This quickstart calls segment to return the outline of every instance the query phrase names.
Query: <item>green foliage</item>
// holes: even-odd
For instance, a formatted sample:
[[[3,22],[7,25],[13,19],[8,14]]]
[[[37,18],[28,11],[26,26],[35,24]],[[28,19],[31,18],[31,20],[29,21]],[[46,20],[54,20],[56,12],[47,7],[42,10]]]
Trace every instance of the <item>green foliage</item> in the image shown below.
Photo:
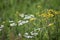
[[[0,40],[60,40],[60,24],[59,26],[60,22],[60,1],[58,0],[0,0],[0,28],[2,24],[3,25],[5,26],[3,28],[1,32],[0,30]],[[24,37],[24,33],[28,32],[30,34],[28,35],[32,35],[30,33],[31,31],[38,32],[38,35],[33,37],[34,38],[29,39],[31,38],[26,38]],[[19,20],[25,21],[28,20],[29,22],[25,24],[19,26],[18,23]],[[34,17],[30,19],[24,19],[25,15],[31,16],[30,15],[30,14],[35,16],[35,19]],[[9,25],[11,24],[14,23],[12,24],[16,23],[13,27]],[[34,31],[35,29],[39,29],[37,28],[41,28],[41,30]],[[15,21],[11,23],[8,21],[11,21],[11,20]],[[22,19],[21,14],[25,14],[22,16],[24,16]],[[20,35],[17,34],[21,33],[21,38]],[[51,10],[52,9],[54,10]]]

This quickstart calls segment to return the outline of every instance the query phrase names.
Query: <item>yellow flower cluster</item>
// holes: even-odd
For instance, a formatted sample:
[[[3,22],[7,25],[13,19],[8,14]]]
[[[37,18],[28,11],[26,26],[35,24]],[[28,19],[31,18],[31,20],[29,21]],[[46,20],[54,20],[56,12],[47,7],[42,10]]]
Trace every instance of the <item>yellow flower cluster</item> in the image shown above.
[[[55,16],[54,15],[49,13],[45,13],[40,15],[43,17],[48,18]]]
[[[51,9],[47,11],[51,13],[52,13],[56,15],[56,14],[60,14],[60,11],[56,11]]]
[[[37,12],[36,15],[40,17],[49,18],[56,16],[54,15],[59,15],[60,13],[60,11],[57,11],[50,9],[46,11],[41,14],[42,13]]]
[[[48,10],[47,13],[45,13],[41,14],[42,17],[49,18],[54,16],[54,11],[52,10]]]

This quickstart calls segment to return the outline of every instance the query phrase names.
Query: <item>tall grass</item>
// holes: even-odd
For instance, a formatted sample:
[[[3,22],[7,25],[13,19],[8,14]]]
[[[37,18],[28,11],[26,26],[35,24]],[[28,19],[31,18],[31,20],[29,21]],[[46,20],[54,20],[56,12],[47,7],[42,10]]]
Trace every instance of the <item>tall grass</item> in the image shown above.
[[[60,40],[60,24],[59,26],[60,22],[60,9],[59,4],[60,4],[59,0],[0,0],[0,30],[1,28],[0,33],[0,40]],[[23,18],[27,17],[26,18],[26,19]],[[31,18],[29,17],[32,16]],[[23,24],[18,24],[21,23]],[[11,22],[12,21],[14,22]],[[34,33],[36,34],[33,34]]]

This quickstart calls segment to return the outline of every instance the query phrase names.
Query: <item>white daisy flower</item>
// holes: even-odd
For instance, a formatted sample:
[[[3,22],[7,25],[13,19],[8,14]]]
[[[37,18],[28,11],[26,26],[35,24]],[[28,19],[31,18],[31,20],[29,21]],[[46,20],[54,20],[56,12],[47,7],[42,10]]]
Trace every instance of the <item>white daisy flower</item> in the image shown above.
[[[1,25],[0,28],[1,29],[5,26],[3,25]]]
[[[33,38],[33,36],[24,36],[24,37],[30,39],[28,38]]]
[[[33,38],[33,36],[31,36],[27,33],[25,33],[24,36],[26,38]]]
[[[24,14],[19,14],[19,16],[23,18],[24,16]]]
[[[25,15],[25,17],[28,17],[30,15]]]
[[[32,17],[34,17],[34,15],[29,15]]]
[[[10,23],[15,21],[9,21]]]
[[[14,23],[11,23],[10,26],[16,26],[18,24]]]
[[[27,22],[23,21],[21,23],[25,24]]]
[[[34,31],[40,31],[42,29],[40,28],[36,28],[38,29],[34,29]]]
[[[25,19],[30,19],[32,17],[28,16],[26,17],[23,18]]]
[[[34,17],[34,15],[25,15],[24,19],[29,19]]]
[[[36,36],[39,34],[37,32],[33,32],[33,30],[31,33],[30,31],[31,35]]]
[[[23,34],[26,35],[30,35],[27,33]]]
[[[23,25],[22,23],[18,23],[18,26]]]
[[[30,22],[27,20],[26,21],[22,21],[23,24]]]
[[[21,36],[21,33],[19,33],[18,36]]]
[[[27,20],[24,22],[28,23],[30,21]]]
[[[18,23],[19,26],[25,24],[25,21],[22,21]]]
[[[24,21],[19,21],[18,24],[19,26],[29,22],[28,20]]]

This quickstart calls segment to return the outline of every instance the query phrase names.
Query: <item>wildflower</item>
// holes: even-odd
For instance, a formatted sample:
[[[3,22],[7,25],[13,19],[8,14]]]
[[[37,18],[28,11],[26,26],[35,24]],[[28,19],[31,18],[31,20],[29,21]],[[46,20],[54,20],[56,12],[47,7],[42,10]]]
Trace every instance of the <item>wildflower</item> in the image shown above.
[[[37,32],[33,32],[33,30],[31,33],[30,31],[31,35],[36,36],[39,34]]]
[[[32,17],[34,17],[34,15],[29,15]]]
[[[34,31],[40,31],[42,29],[40,28],[36,28],[38,29],[34,29]]]
[[[3,25],[0,26],[0,31],[2,31],[2,28],[5,26]]]
[[[16,26],[18,24],[14,23],[11,23],[10,26]]]
[[[54,15],[50,13],[49,12],[47,16],[49,17],[53,17]]]
[[[9,21],[10,23],[15,21]]]
[[[19,26],[29,22],[28,20],[24,21],[19,21],[18,24]]]
[[[25,15],[25,17],[28,17],[30,15]]]
[[[27,33],[25,33],[24,36],[26,38],[33,38],[33,36],[31,36]]]
[[[4,25],[1,25],[1,27],[4,27]]]
[[[30,19],[32,17],[26,17],[23,19]]]
[[[34,15],[25,15],[24,19],[27,19],[34,18]]]
[[[30,21],[32,21],[36,19],[37,18],[30,18]]]
[[[17,35],[21,37],[21,33],[20,33]]]
[[[43,13],[45,14],[41,14],[42,17],[47,17],[47,14]]]
[[[27,22],[25,21],[20,22],[23,24],[24,24]]]
[[[27,33],[23,34],[26,35],[30,35]]]
[[[33,38],[33,36],[23,36],[26,38]]]
[[[51,23],[47,26],[51,26],[55,23]]]
[[[18,26],[23,25],[22,20],[19,20],[18,22]]]
[[[32,16],[26,15],[25,15],[24,19],[30,19],[31,17]]]
[[[3,25],[1,25],[0,28],[1,29],[5,26]]]
[[[25,23],[28,23],[30,21],[26,20]]]
[[[23,25],[22,23],[18,23],[18,26]]]
[[[45,14],[41,14],[42,17],[49,18],[55,16],[53,14],[49,13],[46,14],[45,12]]]
[[[19,14],[19,16],[23,18],[24,16],[24,14]]]
[[[54,12],[54,10],[50,9],[49,8],[48,12]]]
[[[24,36],[26,38],[33,38],[33,36],[31,36],[27,33],[25,33]]]

